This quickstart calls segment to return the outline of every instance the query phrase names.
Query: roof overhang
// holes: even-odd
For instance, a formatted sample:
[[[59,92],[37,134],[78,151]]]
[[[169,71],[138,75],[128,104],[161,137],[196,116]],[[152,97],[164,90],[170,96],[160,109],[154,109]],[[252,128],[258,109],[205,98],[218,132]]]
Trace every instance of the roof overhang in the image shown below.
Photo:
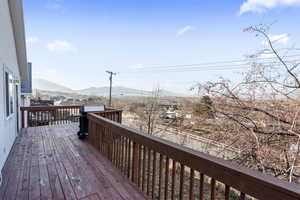
[[[22,0],[8,0],[13,31],[14,32],[14,36],[16,51],[17,59],[20,75],[21,80],[28,80],[29,78],[27,66],[26,42],[25,35],[24,17],[23,10]]]

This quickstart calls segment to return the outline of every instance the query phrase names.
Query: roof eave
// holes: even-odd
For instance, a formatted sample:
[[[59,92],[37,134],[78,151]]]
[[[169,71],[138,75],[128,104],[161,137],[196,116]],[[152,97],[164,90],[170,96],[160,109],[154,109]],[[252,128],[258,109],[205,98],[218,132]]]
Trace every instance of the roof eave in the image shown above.
[[[28,80],[29,78],[27,63],[26,42],[25,35],[25,31],[24,18],[22,0],[8,0],[10,12],[10,14],[12,22],[12,26],[14,34],[14,36],[16,51],[17,59],[20,75],[21,80]]]

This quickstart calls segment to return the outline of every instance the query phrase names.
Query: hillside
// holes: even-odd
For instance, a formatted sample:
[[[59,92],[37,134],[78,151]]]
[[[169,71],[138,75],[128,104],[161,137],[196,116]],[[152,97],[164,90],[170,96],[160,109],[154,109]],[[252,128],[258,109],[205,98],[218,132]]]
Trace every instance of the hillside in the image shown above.
[[[62,85],[57,84],[47,80],[41,79],[34,79],[33,82],[33,88],[36,89],[45,91],[70,93],[74,93],[86,95],[101,96],[107,96],[109,93],[109,87],[92,87],[84,89],[78,90],[73,90],[69,88]],[[112,90],[112,95],[115,96],[151,96],[153,92],[149,91],[141,90],[130,88],[123,87],[119,86],[115,86]],[[166,90],[161,90],[160,95],[163,96],[185,96],[181,94],[177,94]]]
[[[73,92],[72,89],[66,87],[52,82],[47,80],[41,79],[33,79],[33,88],[35,89],[47,91],[51,91],[64,92]]]

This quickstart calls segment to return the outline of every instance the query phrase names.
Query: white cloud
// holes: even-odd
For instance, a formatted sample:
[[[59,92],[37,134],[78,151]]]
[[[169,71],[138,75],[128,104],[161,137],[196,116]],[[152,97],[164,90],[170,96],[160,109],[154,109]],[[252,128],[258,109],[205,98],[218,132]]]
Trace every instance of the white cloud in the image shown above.
[[[34,36],[32,37],[30,37],[26,38],[26,43],[29,44],[33,44],[39,42],[40,40],[38,37]]]
[[[271,42],[279,44],[286,45],[290,39],[289,35],[287,34],[280,34],[276,35],[269,35],[269,37],[271,41]],[[263,41],[262,44],[265,45],[267,44],[267,41]]]
[[[271,9],[280,6],[289,6],[300,5],[300,0],[246,0],[240,7],[239,14],[241,15],[248,12],[252,12],[259,13],[264,12],[268,9]]]
[[[137,64],[132,66],[128,67],[131,69],[142,69],[145,67],[141,64]]]
[[[186,33],[195,29],[195,28],[189,25],[186,26],[181,28],[177,31],[177,36],[180,36]]]
[[[52,52],[64,53],[67,52],[77,52],[77,48],[73,45],[70,43],[66,41],[58,40],[56,40],[52,42],[47,44],[47,49]]]

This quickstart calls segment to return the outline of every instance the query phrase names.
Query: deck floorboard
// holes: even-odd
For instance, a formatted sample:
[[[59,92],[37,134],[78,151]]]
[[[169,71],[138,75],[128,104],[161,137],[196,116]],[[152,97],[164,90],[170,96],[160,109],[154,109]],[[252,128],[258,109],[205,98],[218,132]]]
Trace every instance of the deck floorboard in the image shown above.
[[[88,200],[94,200],[113,199],[117,200],[146,199],[144,195],[117,170],[110,162],[87,143],[78,139],[76,135],[78,124],[68,124],[66,125],[45,126],[23,129],[22,134],[17,138],[4,167],[2,171],[3,175],[3,182],[0,188],[0,199],[33,200],[37,199]]]

